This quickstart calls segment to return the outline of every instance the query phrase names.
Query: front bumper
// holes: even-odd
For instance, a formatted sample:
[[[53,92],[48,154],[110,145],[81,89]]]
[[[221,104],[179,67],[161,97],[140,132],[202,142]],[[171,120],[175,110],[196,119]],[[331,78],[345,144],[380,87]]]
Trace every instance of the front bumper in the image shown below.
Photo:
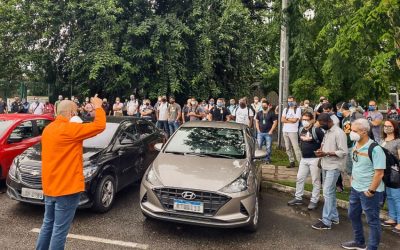
[[[19,182],[13,180],[9,178],[7,178],[6,183],[7,189],[7,193],[8,197],[14,200],[26,203],[38,205],[45,205],[44,200],[33,199],[24,197],[21,196],[21,191],[23,187],[29,188],[33,188],[31,187],[25,186],[25,185]],[[91,207],[93,203],[90,197],[86,191],[81,193],[81,196],[79,204],[79,208],[87,208]],[[85,183],[86,189],[87,191],[89,183]],[[38,188],[34,188],[32,189],[36,189]]]
[[[175,211],[172,209],[166,209],[160,201],[150,184],[143,179],[141,186],[140,195],[140,206],[143,213],[147,216],[156,219],[187,224],[210,227],[229,228],[234,228],[247,226],[250,224],[255,212],[255,202],[257,194],[256,192],[245,191],[240,193],[230,194],[215,192],[225,196],[229,196],[230,200],[219,208],[214,215],[206,215],[187,212]]]

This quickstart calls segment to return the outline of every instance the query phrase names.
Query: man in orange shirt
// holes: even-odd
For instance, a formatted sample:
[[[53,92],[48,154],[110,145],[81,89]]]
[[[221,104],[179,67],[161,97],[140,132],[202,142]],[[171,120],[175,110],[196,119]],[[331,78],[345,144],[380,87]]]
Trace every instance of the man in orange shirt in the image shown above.
[[[105,129],[106,123],[106,116],[102,106],[102,100],[95,96],[91,101],[95,110],[95,117],[93,123],[78,123],[70,121],[72,117],[76,116],[78,107],[74,102],[66,100],[60,102],[57,108],[57,116],[56,120],[47,126],[43,132],[42,137],[42,185],[45,198],[45,211],[44,218],[38,240],[36,244],[36,249],[43,250],[52,249],[64,249],[66,238],[80,200],[80,193],[84,191],[83,158],[83,141],[100,133]]]

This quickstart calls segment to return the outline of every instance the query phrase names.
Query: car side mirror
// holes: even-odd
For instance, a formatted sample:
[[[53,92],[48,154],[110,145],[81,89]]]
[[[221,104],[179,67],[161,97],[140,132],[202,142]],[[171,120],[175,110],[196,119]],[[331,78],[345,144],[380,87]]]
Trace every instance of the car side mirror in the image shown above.
[[[16,136],[11,136],[13,137],[9,137],[7,141],[9,144],[17,143],[22,141],[23,139],[22,137]]]
[[[260,159],[266,157],[267,155],[267,154],[266,150],[262,150],[256,149],[258,150],[255,150],[254,158],[256,159]]]
[[[162,143],[158,143],[154,145],[155,150],[160,151],[161,151],[162,148],[164,144]]]

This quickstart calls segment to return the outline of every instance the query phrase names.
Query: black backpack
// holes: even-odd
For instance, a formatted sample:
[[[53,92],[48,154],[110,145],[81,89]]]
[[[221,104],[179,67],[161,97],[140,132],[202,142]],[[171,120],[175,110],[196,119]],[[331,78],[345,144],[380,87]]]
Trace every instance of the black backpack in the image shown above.
[[[374,148],[378,146],[381,147],[384,152],[386,156],[386,167],[384,171],[384,174],[383,181],[387,187],[392,188],[400,188],[400,172],[399,168],[400,164],[399,159],[385,148],[380,146],[377,142],[374,142],[369,146],[368,151],[368,155],[372,163],[372,153]]]

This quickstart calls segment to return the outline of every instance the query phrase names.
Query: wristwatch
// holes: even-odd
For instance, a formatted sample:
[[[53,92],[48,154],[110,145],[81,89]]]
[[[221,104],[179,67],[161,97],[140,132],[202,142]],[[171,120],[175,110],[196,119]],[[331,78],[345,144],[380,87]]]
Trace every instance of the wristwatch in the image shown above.
[[[375,194],[376,192],[376,191],[369,189],[368,188],[368,192],[372,194]]]

